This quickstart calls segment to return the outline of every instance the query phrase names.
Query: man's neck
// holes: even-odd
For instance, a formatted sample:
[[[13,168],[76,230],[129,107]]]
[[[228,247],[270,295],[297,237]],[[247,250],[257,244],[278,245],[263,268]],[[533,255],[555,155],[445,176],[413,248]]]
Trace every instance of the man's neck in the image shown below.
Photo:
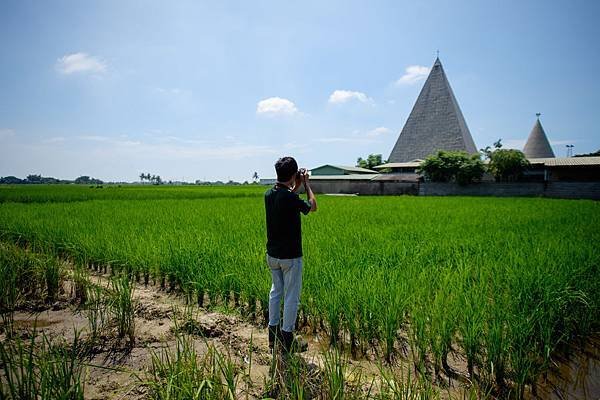
[[[292,190],[291,183],[292,182],[282,182],[276,181],[275,185],[276,187],[280,187],[285,188],[291,191]]]

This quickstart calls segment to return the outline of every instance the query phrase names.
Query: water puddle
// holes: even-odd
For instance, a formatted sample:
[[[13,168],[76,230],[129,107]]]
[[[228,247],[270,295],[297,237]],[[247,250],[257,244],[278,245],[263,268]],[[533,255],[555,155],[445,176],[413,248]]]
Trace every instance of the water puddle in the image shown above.
[[[600,336],[595,336],[590,339],[580,348],[576,348],[568,354],[557,360],[557,365],[553,367],[546,377],[541,377],[538,381],[538,398],[553,400],[596,400],[600,399]]]
[[[17,320],[14,321],[15,328],[36,328],[36,329],[48,327],[63,322],[59,319],[57,320],[34,318],[29,319]]]

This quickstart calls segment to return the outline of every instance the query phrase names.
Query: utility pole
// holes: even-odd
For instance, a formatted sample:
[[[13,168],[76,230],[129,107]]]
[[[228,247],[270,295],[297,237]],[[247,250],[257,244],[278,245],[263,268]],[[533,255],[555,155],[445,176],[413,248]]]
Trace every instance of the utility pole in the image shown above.
[[[566,156],[568,157],[572,157],[573,155],[573,149],[574,145],[570,144],[566,144],[567,152]]]

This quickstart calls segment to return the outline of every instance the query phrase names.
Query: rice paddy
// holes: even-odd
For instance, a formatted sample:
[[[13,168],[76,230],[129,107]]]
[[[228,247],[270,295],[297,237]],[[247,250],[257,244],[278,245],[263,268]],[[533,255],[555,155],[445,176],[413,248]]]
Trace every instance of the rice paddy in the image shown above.
[[[374,357],[389,365],[409,359],[421,380],[441,385],[446,377],[459,378],[485,389],[520,397],[552,363],[554,354],[575,340],[597,332],[600,320],[600,202],[527,198],[319,197],[319,212],[303,217],[304,277],[298,328],[307,334],[325,334],[331,347],[353,358]],[[84,269],[111,271],[114,288],[125,295],[117,300],[124,310],[119,335],[129,336],[132,328],[129,279],[180,292],[184,298],[204,307],[230,305],[254,324],[263,325],[271,278],[265,263],[264,187],[106,187],[46,186],[0,187],[0,234],[3,241],[65,260]],[[54,264],[37,270],[45,297],[54,298],[59,271]],[[456,371],[450,359],[457,352],[466,358],[466,375]],[[19,285],[3,285],[16,303],[18,295],[9,291]],[[330,363],[330,380],[335,376],[335,364]],[[13,272],[6,267],[2,281]]]

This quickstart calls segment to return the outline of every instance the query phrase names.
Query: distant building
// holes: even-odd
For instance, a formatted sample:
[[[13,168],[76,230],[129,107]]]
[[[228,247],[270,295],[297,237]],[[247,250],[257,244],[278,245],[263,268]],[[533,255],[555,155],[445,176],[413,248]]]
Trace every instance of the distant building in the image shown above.
[[[274,185],[276,182],[276,178],[262,178],[259,180],[259,184],[262,185]]]
[[[525,173],[525,177],[529,180],[549,182],[563,181],[576,182],[600,182],[600,156],[592,157],[562,157],[556,158],[552,156],[547,158],[529,158],[530,166]]]
[[[528,159],[543,158],[554,158],[555,156],[548,139],[542,126],[539,119],[540,113],[537,114],[537,119],[530,133],[526,143],[523,149],[523,152]]]
[[[474,154],[478,152],[460,108],[448,81],[439,58],[437,58],[409,116],[388,159],[388,163],[402,163],[411,162],[417,159],[422,159],[441,150],[457,151],[461,150]]]
[[[417,174],[417,170],[420,165],[423,161],[422,159],[417,159],[406,162],[390,162],[374,167],[374,169],[379,170],[390,170],[394,174],[410,176],[414,177],[415,181],[418,177]]]
[[[406,122],[392,150],[387,163],[374,167],[375,171],[363,168],[327,164],[311,169],[311,179],[314,183],[313,189],[320,193],[376,195],[404,194],[423,195],[436,194],[432,187],[446,187],[452,189],[440,190],[437,194],[450,194],[512,196],[534,195],[565,198],[583,198],[600,199],[600,156],[556,158],[549,141],[538,117],[529,135],[523,151],[530,163],[520,182],[496,183],[492,174],[486,173],[480,183],[463,187],[452,183],[424,182],[418,170],[424,159],[440,150],[453,151],[464,151],[470,154],[479,154],[462,113],[438,57],[435,62]]]
[[[349,166],[343,166],[326,164],[321,166],[314,168],[310,170],[310,176],[329,175],[340,175],[363,174],[377,174],[377,171],[372,170],[359,167]]]

